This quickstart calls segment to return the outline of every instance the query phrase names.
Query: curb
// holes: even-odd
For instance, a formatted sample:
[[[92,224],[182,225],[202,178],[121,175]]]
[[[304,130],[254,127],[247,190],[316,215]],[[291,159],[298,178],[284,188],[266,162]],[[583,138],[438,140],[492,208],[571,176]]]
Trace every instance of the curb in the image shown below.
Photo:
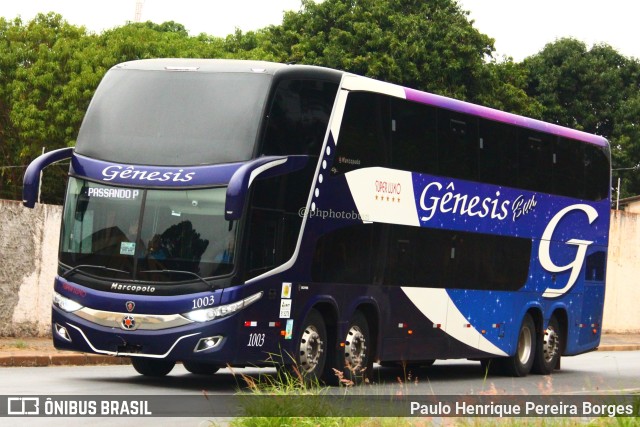
[[[51,355],[29,354],[18,354],[0,355],[0,367],[35,367],[58,366],[73,366],[96,365],[127,365],[131,363],[129,358],[79,353],[68,353],[70,354]]]
[[[602,345],[597,348],[597,351],[636,351],[640,350],[640,344],[624,344],[622,345]]]

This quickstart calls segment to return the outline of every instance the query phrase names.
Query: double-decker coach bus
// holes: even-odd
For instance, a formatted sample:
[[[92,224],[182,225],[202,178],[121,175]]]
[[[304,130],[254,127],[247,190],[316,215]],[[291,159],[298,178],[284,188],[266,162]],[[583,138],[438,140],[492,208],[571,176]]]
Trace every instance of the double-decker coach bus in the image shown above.
[[[425,365],[437,359],[462,358],[478,360],[500,372],[520,377],[532,372],[547,374],[559,367],[561,355],[574,355],[598,348],[601,330],[610,206],[610,153],[607,141],[600,137],[519,116],[330,69],[249,61],[156,59],[128,62],[115,66],[104,76],[86,113],[75,146],[47,153],[32,162],[24,178],[24,205],[34,207],[40,171],[51,162],[71,158],[52,308],[52,338],[57,349],[130,357],[135,369],[143,375],[166,376],[179,360],[190,373],[211,374],[223,366],[268,365],[277,353],[283,366],[331,382],[335,368],[370,375],[373,363]]]

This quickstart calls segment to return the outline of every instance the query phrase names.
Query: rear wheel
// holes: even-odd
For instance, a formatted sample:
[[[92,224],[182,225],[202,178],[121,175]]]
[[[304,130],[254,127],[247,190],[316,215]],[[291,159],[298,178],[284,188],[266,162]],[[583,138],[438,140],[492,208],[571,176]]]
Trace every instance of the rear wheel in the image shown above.
[[[534,361],[536,349],[536,341],[535,326],[531,316],[527,313],[523,319],[522,323],[519,330],[516,352],[513,356],[500,360],[503,370],[506,375],[517,377],[522,377],[527,375],[531,371]]]
[[[561,335],[558,321],[555,316],[552,316],[547,327],[543,333],[539,334],[532,371],[535,373],[545,375],[551,374],[558,364],[561,356]]]
[[[344,355],[344,364],[343,369],[347,378],[353,381],[358,378],[371,379],[373,364],[371,352],[372,345],[369,326],[366,318],[362,312],[357,311],[354,315],[350,323],[345,340]]]
[[[134,368],[139,374],[154,377],[162,377],[170,373],[175,365],[175,361],[172,361],[164,359],[155,359],[139,357],[132,357],[131,361]]]
[[[219,366],[212,364],[200,362],[196,362],[184,361],[183,364],[186,370],[193,374],[200,375],[213,375],[219,370]]]

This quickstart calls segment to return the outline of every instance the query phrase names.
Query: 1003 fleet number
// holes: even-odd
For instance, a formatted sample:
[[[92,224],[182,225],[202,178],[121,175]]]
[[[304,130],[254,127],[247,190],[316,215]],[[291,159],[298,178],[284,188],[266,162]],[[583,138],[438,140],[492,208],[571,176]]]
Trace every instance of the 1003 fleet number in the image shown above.
[[[215,300],[213,295],[209,295],[211,296],[207,296],[194,299],[192,301],[193,306],[192,309],[197,309],[204,308],[209,306],[214,305]]]
[[[261,347],[264,345],[265,339],[265,334],[263,333],[251,333],[249,336],[249,341],[247,345],[249,347]]]

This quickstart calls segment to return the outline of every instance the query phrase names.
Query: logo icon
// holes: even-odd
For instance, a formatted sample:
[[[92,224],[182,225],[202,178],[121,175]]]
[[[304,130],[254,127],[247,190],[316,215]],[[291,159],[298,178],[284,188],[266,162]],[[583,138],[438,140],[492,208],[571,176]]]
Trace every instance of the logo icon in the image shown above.
[[[125,305],[128,312],[133,312],[133,311],[135,308],[135,303],[132,301],[127,301]]]
[[[125,316],[122,320],[121,325],[123,329],[128,330],[133,330],[137,328],[137,325],[134,317],[132,316]]]
[[[7,400],[7,415],[39,415],[40,411],[40,403],[38,397],[9,397]]]

